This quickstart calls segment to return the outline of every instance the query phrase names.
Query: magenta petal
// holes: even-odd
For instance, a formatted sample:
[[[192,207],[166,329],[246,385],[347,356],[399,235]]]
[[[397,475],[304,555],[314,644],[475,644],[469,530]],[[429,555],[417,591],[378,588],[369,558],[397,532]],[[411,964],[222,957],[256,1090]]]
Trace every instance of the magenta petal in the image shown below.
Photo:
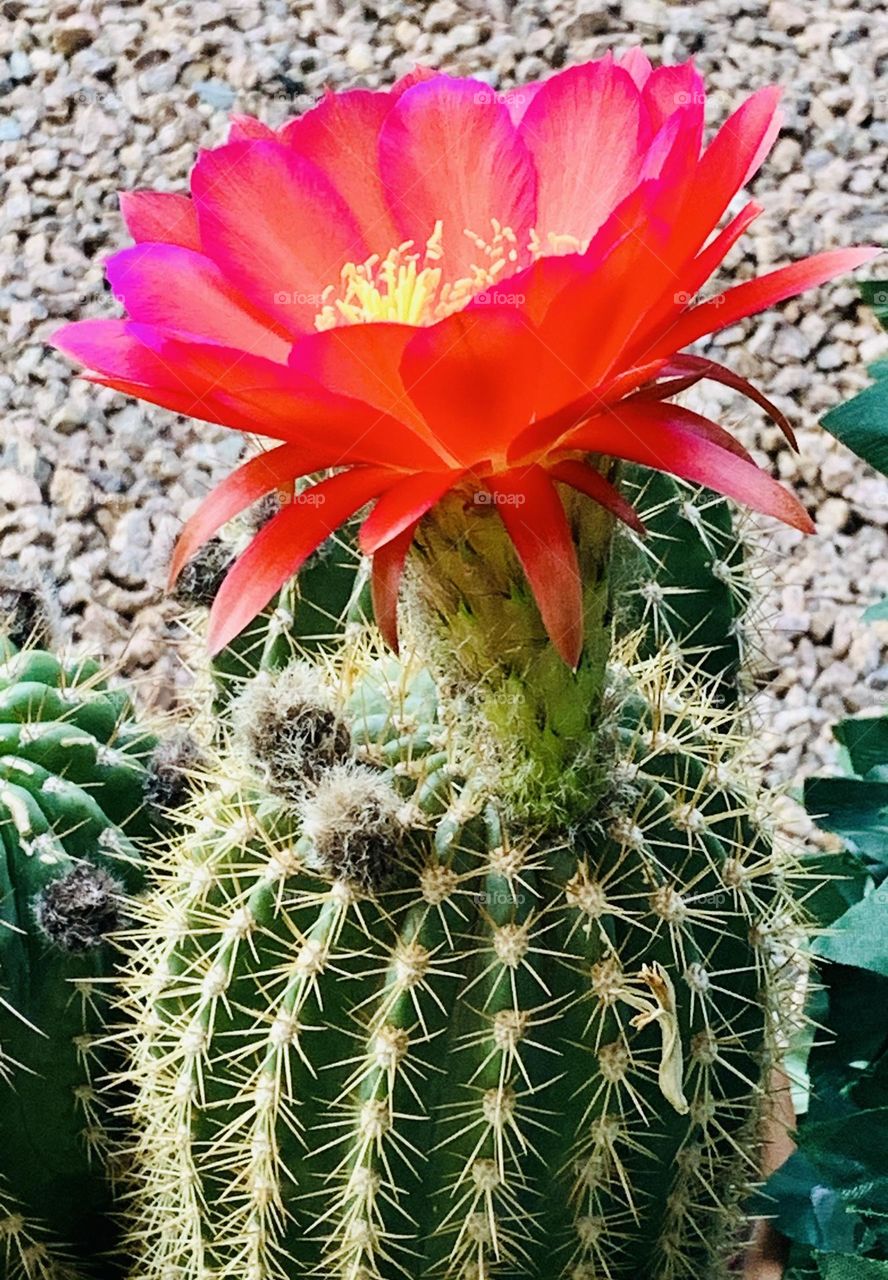
[[[247,115],[233,114],[229,116],[229,132],[228,141],[233,142],[267,140],[275,140],[276,136],[275,131],[258,119]]]
[[[311,328],[323,304],[322,291],[329,285],[338,285],[341,268],[348,261],[364,261],[368,249],[356,221],[322,170],[281,142],[250,141],[230,144],[202,154],[192,173],[192,190],[197,210],[203,251],[215,261],[228,278],[264,312],[273,313],[289,333],[297,334]]]
[[[545,245],[547,235],[570,236],[582,242],[588,240],[638,182],[649,126],[642,110],[640,95],[628,72],[606,60],[571,68],[546,81],[521,119],[520,133],[534,159],[539,176],[537,229]]]
[[[386,201],[378,164],[380,130],[396,100],[391,94],[360,89],[337,94],[329,93],[314,107],[303,115],[285,125],[280,139],[321,170],[347,206],[358,224],[369,251],[378,252],[383,256],[401,240]]]
[[[466,229],[488,241],[492,237],[494,220],[512,229],[522,249],[536,220],[536,174],[532,158],[511,122],[507,108],[484,82],[438,76],[415,85],[400,96],[388,117],[380,134],[380,168],[386,188],[387,200],[401,235],[423,246],[439,219],[443,225],[445,274],[449,280],[465,277],[482,259],[481,252],[464,233]]]
[[[106,273],[115,295],[124,305],[132,318],[143,323],[194,335],[200,340],[217,342],[285,363],[292,344],[276,322],[260,313],[236,288],[213,261],[201,254],[178,246],[151,244],[124,250],[112,256],[106,263]]]

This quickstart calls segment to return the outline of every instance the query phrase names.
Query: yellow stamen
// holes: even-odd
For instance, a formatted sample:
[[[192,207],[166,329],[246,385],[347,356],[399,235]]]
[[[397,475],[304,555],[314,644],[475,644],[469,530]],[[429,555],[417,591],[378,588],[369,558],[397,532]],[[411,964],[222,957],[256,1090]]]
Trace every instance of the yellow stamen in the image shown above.
[[[479,257],[470,266],[466,275],[450,282],[443,279],[443,224],[439,219],[422,251],[409,239],[382,256],[373,255],[362,263],[348,263],[341,269],[339,286],[330,285],[323,291],[323,305],[315,319],[315,328],[322,331],[343,325],[388,321],[418,326],[431,324],[465,307],[473,296],[491,288],[503,274],[510,275],[524,261],[547,254],[560,254],[582,251],[586,246],[574,237],[549,233],[543,241],[534,229],[529,236],[526,252],[522,256],[514,230],[492,219],[492,233],[488,239],[468,229],[463,231],[477,251]]]

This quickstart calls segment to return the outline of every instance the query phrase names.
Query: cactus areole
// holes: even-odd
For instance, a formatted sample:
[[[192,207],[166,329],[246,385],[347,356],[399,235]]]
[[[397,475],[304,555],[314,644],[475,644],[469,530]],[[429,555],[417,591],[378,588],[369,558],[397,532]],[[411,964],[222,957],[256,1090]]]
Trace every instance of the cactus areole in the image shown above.
[[[781,1002],[774,956],[790,976],[797,937],[788,859],[774,847],[741,763],[744,727],[735,692],[744,570],[723,499],[687,488],[688,480],[809,531],[808,514],[722,427],[670,399],[705,377],[746,393],[793,435],[779,411],[734,372],[682,350],[699,338],[869,259],[869,249],[830,251],[703,299],[700,291],[760,208],[750,202],[720,227],[729,203],[762,162],[777,132],[776,92],[755,93],[704,147],[702,83],[692,64],[657,69],[637,49],[498,94],[482,83],[418,70],[388,90],[336,93],[278,130],[237,117],[228,144],[200,155],[188,195],[142,192],[124,197],[124,215],[138,245],[111,258],[107,272],[129,318],[77,322],[55,338],[97,381],[177,411],[275,440],[226,479],[184,527],[172,575],[227,522],[272,491],[285,499],[229,570],[210,611],[210,649],[224,651],[331,533],[371,503],[360,527],[380,633],[401,658],[382,655],[368,631],[347,631],[337,650],[289,668],[277,638],[234,703],[189,830],[157,858],[154,892],[137,912],[127,991],[136,1146],[128,1209],[137,1280],[335,1280],[717,1278],[738,1241],[738,1207],[755,1169],[755,1130]]]

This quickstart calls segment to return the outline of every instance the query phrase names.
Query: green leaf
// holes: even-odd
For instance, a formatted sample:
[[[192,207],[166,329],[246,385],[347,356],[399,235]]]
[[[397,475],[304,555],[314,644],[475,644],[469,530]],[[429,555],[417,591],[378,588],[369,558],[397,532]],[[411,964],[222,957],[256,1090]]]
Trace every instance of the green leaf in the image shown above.
[[[806,779],[803,792],[805,808],[820,826],[839,835],[867,856],[881,864],[888,862],[888,781],[865,780],[856,778],[815,778]]]
[[[868,622],[888,620],[888,596],[867,608],[862,616],[864,621]]]
[[[829,933],[817,939],[814,948],[816,954],[840,964],[865,969],[888,977],[888,880],[849,910],[832,925]]]
[[[847,1254],[830,1254],[819,1257],[821,1280],[888,1280],[888,1262],[867,1259]]]
[[[752,1204],[753,1215],[771,1217],[776,1228],[788,1238],[814,1248],[843,1251],[855,1248],[857,1223],[853,1214],[848,1211],[839,1193],[831,1186],[824,1183],[817,1166],[804,1151],[796,1151],[770,1178],[764,1190]]]
[[[884,474],[888,474],[888,379],[883,378],[851,400],[828,412],[822,420],[822,425],[858,456]]]
[[[846,749],[853,771],[863,778],[872,769],[888,763],[888,714],[877,717],[858,717],[841,721],[834,729],[834,736]]]
[[[835,1119],[852,1109],[888,1107],[888,1082],[880,1076],[888,1028],[883,1012],[888,1005],[888,978],[866,970],[823,962],[817,975],[825,987],[812,993],[807,1012],[816,1025],[815,1042],[809,1053],[807,1067],[810,1081],[809,1116],[812,1121]]]
[[[872,869],[855,853],[846,849],[836,853],[820,852],[801,858],[801,875],[809,886],[802,895],[804,910],[815,926],[821,930],[830,925],[863,897],[872,879]]]

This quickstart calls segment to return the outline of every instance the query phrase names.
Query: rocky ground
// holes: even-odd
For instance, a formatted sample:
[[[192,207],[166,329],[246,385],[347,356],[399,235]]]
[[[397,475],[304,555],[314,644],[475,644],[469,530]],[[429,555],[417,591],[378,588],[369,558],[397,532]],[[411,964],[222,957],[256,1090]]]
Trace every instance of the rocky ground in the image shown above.
[[[145,687],[156,691],[174,677],[169,606],[161,590],[170,545],[182,518],[240,454],[236,434],[186,422],[78,381],[43,341],[62,320],[115,312],[102,283],[102,258],[126,242],[115,192],[142,186],[182,190],[197,148],[223,139],[228,110],[257,113],[273,124],[311,105],[324,86],[386,83],[419,61],[506,85],[637,42],[654,58],[672,62],[694,54],[710,86],[712,122],[717,123],[753,89],[773,81],[785,87],[786,130],[753,190],[767,209],[731,261],[736,278],[827,246],[885,240],[888,223],[888,22],[881,0],[712,0],[682,5],[656,0],[519,0],[466,0],[286,3],[282,0],[139,0],[135,3],[0,0],[0,162],[5,180],[0,208],[0,307],[7,329],[7,354],[0,376],[0,557],[46,573],[66,614],[67,632],[87,650],[121,657],[126,671],[151,674]],[[773,678],[762,704],[762,751],[774,780],[793,782],[831,762],[830,723],[888,699],[888,629],[859,621],[863,606],[888,591],[888,486],[815,425],[824,411],[866,384],[864,365],[888,348],[847,280],[720,335],[713,349],[738,372],[756,379],[799,424],[800,456],[789,454],[776,431],[729,393],[709,394],[705,404],[738,430],[801,496],[818,521],[818,536],[803,541],[787,530],[764,530],[770,572],[764,586],[764,666]]]

